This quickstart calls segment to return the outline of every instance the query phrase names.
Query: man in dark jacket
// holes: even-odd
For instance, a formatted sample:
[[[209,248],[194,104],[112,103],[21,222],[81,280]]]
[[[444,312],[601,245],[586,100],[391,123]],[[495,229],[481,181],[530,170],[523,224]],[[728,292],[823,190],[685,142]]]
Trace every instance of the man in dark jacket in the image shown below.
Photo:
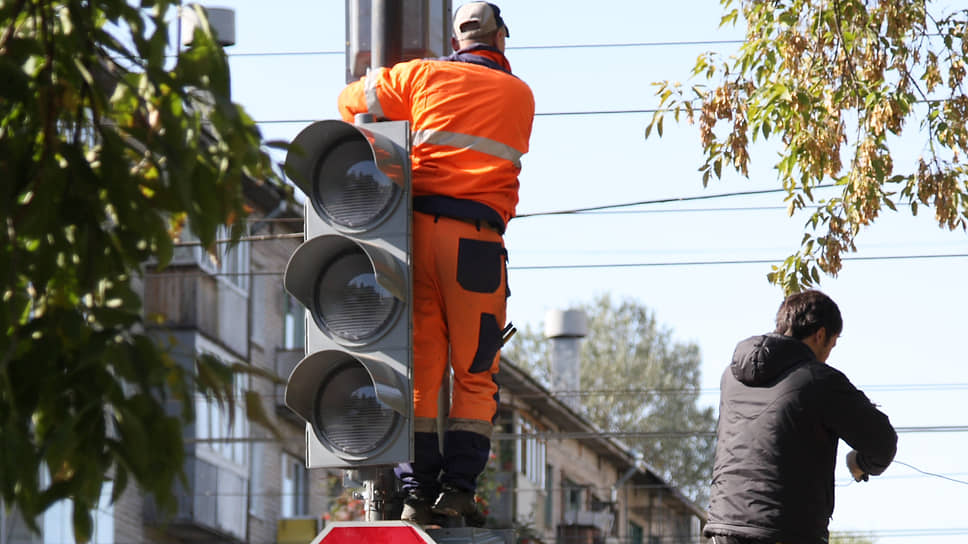
[[[816,544],[828,542],[828,523],[834,508],[834,475],[838,442],[841,438],[854,449],[847,456],[847,464],[855,481],[866,481],[869,475],[880,475],[892,461],[896,451],[897,436],[886,415],[879,411],[843,374],[825,363],[842,330],[842,317],[835,302],[819,291],[807,291],[786,297],[778,310],[775,333],[751,337],[738,343],[731,364],[722,377],[717,444],[705,537],[713,537],[716,544]]]

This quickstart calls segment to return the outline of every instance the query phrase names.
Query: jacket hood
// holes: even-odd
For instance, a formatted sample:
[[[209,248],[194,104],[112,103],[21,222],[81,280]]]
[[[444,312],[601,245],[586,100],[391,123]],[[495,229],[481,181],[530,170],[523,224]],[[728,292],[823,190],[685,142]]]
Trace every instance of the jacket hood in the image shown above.
[[[735,349],[730,367],[732,375],[739,381],[745,385],[753,387],[769,385],[788,370],[805,362],[817,360],[809,346],[792,337],[771,333],[751,337],[740,342]]]

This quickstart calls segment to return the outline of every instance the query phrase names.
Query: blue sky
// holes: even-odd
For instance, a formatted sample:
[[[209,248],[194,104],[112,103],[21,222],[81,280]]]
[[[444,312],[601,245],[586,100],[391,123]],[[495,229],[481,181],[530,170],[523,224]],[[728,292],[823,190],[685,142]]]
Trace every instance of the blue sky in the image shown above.
[[[596,4],[573,1],[506,0],[499,5],[511,30],[507,53],[515,73],[533,88],[537,111],[530,152],[523,160],[519,215],[599,205],[743,192],[779,188],[773,169],[777,150],[769,144],[754,147],[750,180],[731,174],[703,189],[697,169],[702,161],[696,128],[666,123],[664,138],[644,140],[648,113],[565,115],[559,113],[648,109],[656,106],[652,82],[665,79],[686,81],[697,54],[710,49],[729,53],[736,44],[685,45],[680,42],[740,40],[742,29],[719,29],[719,2],[691,0],[668,2],[626,0]],[[779,193],[638,207],[636,213],[532,217],[512,220],[506,240],[511,256],[509,317],[518,325],[540,326],[546,311],[589,301],[601,293],[635,300],[651,308],[677,341],[698,343],[702,352],[702,403],[716,405],[719,378],[738,340],[770,329],[782,292],[766,282],[767,263],[669,265],[678,262],[780,260],[797,249],[806,216],[787,217]],[[849,260],[837,279],[825,278],[820,286],[839,303],[845,319],[845,331],[829,362],[846,373],[900,427],[968,426],[964,404],[968,375],[963,339],[966,329],[968,259],[964,258]],[[268,2],[248,0],[203,3],[236,9],[236,45],[230,49],[234,97],[259,122],[266,138],[290,140],[309,120],[337,118],[336,98],[344,83],[344,3],[337,0]],[[899,463],[866,484],[851,483],[842,461],[849,448],[841,444],[833,530],[873,532],[881,543],[954,544],[968,536],[968,484],[925,475]],[[930,209],[913,219],[907,211],[886,214],[857,239],[860,258],[967,253],[966,233],[940,231]],[[902,432],[897,459],[925,471],[968,482],[967,432]],[[901,169],[920,153],[921,138],[914,123],[911,136],[900,142],[895,162]],[[612,268],[529,270],[522,266],[652,263],[648,266]],[[616,47],[537,47],[576,44],[645,44]]]

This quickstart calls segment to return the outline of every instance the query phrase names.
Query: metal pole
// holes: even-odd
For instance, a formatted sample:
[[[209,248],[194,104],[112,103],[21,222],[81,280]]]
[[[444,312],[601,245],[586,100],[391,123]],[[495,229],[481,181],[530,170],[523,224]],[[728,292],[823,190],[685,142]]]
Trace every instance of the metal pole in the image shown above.
[[[389,67],[402,60],[402,48],[403,4],[402,0],[373,0],[371,12],[371,68]]]
[[[371,7],[371,56],[370,69],[391,66],[402,59],[402,32],[403,8],[402,0],[373,0]],[[385,467],[373,467],[359,471],[363,485],[364,515],[366,521],[378,521],[386,518],[387,510],[387,503],[394,488],[395,481],[392,470]],[[372,121],[372,119],[358,118],[357,123]]]

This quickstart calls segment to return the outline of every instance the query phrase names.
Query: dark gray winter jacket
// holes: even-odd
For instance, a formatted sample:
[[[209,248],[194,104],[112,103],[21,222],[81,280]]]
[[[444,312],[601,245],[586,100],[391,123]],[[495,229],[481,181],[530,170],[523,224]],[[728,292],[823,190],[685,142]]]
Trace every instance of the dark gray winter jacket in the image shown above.
[[[834,476],[839,438],[858,451],[858,463],[865,472],[874,475],[882,473],[894,458],[897,436],[886,415],[881,412],[839,371],[817,360],[812,350],[803,342],[787,336],[768,334],[746,339],[737,345],[731,365],[722,376],[718,434],[706,535],[732,535],[788,544],[813,544],[826,542],[828,523],[834,507]]]

